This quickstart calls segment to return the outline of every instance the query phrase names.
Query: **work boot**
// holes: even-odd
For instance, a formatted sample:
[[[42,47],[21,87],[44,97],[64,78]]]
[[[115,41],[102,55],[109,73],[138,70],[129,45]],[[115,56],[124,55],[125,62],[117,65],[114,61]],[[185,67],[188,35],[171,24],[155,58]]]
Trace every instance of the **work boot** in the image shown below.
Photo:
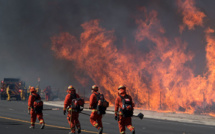
[[[103,128],[99,128],[98,134],[102,134],[103,130]]]
[[[78,128],[78,134],[82,133],[81,132],[81,128]]]
[[[135,130],[134,131],[133,129],[132,134],[135,134]]]
[[[41,129],[44,129],[45,125],[45,123],[43,123],[42,122]]]
[[[35,128],[35,126],[31,126],[28,128],[33,129]]]

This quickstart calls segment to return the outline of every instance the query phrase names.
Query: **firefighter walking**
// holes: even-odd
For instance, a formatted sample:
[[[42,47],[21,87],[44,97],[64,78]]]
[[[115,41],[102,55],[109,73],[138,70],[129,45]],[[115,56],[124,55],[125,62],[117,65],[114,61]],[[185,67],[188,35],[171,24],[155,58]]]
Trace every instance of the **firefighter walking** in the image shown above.
[[[71,129],[71,133],[70,131],[69,134],[75,134],[75,130],[77,127],[78,133],[79,134],[81,133],[81,128],[80,123],[78,117],[79,119],[79,112],[83,110],[83,108],[84,102],[76,92],[76,90],[71,84],[68,88],[67,93],[68,93],[65,98],[64,102],[64,106],[63,110],[64,116],[66,113],[66,109],[68,112],[67,119]],[[81,107],[82,105],[82,109]]]
[[[133,133],[131,134],[135,134],[135,130],[133,126],[132,125],[132,121],[131,117],[133,116],[133,110],[134,104],[132,100],[131,96],[126,93],[126,87],[122,85],[118,87],[118,96],[115,101],[115,120],[118,120],[118,122],[120,134],[125,134],[125,127],[126,127]]]
[[[25,93],[24,89],[20,89],[19,92],[20,90],[20,96],[21,100],[25,100]]]
[[[35,89],[38,94],[40,95],[41,90],[38,85],[37,87],[36,85],[36,89]]]
[[[37,94],[35,89],[34,87],[30,87],[30,91],[31,95],[29,96],[28,103],[28,112],[31,116],[31,126],[28,128],[35,128],[35,124],[36,120],[37,117],[41,125],[41,129],[44,129],[45,125],[45,122],[44,122],[42,110],[43,110],[43,102],[41,100],[41,96],[40,98],[39,94]]]
[[[9,85],[8,85],[6,89],[7,97],[8,97],[7,100],[10,101],[11,99],[10,100],[11,96],[10,98],[11,93]]]
[[[28,99],[31,94],[30,91],[31,86],[29,86],[27,90],[27,97]]]
[[[97,85],[93,85],[91,89],[92,93],[90,97],[90,100],[89,109],[92,109],[92,112],[90,116],[90,122],[94,127],[98,129],[98,134],[102,134],[103,130],[102,118],[102,114],[98,114],[97,106],[98,104],[97,96],[95,96],[99,94],[98,90],[98,86]]]
[[[51,86],[46,87],[43,91],[45,94],[45,100],[48,101],[50,100],[50,96],[52,92]]]

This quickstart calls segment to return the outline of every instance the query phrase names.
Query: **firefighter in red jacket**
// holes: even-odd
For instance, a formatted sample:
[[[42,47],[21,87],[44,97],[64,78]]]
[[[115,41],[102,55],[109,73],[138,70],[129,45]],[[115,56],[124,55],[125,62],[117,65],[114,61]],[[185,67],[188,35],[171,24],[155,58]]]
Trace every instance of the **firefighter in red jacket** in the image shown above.
[[[43,108],[42,104],[41,104],[42,102],[40,97],[36,92],[36,91],[34,87],[30,87],[30,91],[31,95],[29,96],[28,103],[28,112],[31,116],[31,124],[30,128],[34,128],[35,126],[36,119],[37,117],[41,125],[41,129],[44,129],[45,125],[45,122],[44,122],[42,110]],[[40,104],[40,106],[37,106],[38,102],[37,104],[38,101]]]
[[[133,116],[133,110],[134,104],[130,95],[126,94],[126,87],[122,85],[118,87],[118,96],[115,101],[115,120],[118,120],[119,130],[121,134],[125,134],[125,126],[133,133],[131,134],[135,134],[135,130],[133,126],[132,125],[132,121],[131,117]]]
[[[98,129],[98,134],[102,134],[103,130],[102,119],[102,114],[98,114],[97,108],[98,102],[96,95],[100,94],[98,92],[98,87],[97,85],[93,85],[91,89],[92,93],[90,97],[90,100],[89,109],[92,109],[92,112],[90,116],[90,123],[95,127]]]
[[[70,131],[69,134],[75,134],[75,127],[77,127],[78,131],[78,133],[81,133],[81,128],[80,123],[78,117],[79,119],[79,109],[77,109],[76,104],[80,102],[78,101],[77,103],[77,100],[81,98],[80,97],[76,92],[76,90],[71,84],[68,88],[67,93],[68,93],[65,98],[64,102],[64,106],[63,110],[64,116],[66,113],[66,109],[68,112],[67,119],[71,129],[71,133]]]
[[[45,100],[48,101],[50,100],[50,96],[52,92],[51,86],[46,87],[43,91],[45,94]]]

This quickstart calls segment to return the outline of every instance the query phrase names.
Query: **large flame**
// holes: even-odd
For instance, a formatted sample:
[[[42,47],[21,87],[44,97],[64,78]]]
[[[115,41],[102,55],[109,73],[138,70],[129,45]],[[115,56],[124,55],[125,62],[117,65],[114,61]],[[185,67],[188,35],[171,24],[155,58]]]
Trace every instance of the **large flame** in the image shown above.
[[[182,111],[191,113],[196,112],[209,112],[213,111],[213,104],[215,101],[215,93],[213,88],[215,84],[214,80],[215,76],[215,39],[212,35],[215,30],[208,28],[205,31],[207,44],[206,47],[207,71],[201,75],[195,76],[192,68],[188,66],[195,55],[191,51],[187,51],[187,43],[178,37],[171,39],[165,38],[165,29],[160,23],[159,19],[157,18],[158,14],[155,10],[149,12],[144,8],[139,8],[140,12],[144,13],[136,19],[137,30],[135,34],[136,43],[131,44],[135,48],[135,53],[131,53],[128,47],[118,48],[115,43],[116,37],[113,30],[107,30],[99,25],[99,20],[92,20],[82,24],[83,31],[79,38],[65,32],[51,38],[52,42],[52,50],[56,53],[57,57],[66,59],[73,62],[77,71],[81,71],[95,83],[100,86],[107,99],[113,102],[117,94],[117,87],[121,84],[125,84],[128,88],[127,92],[133,97],[138,107],[144,107],[145,109],[160,110]],[[195,4],[193,0],[186,0],[184,1],[178,0],[179,8],[183,16],[183,25],[181,25],[181,32],[183,31],[185,26],[187,26],[189,30],[194,30],[194,26],[203,26],[203,18],[206,17],[204,13],[200,12],[194,5]],[[141,45],[150,46],[148,53],[142,53],[137,47]],[[87,82],[86,77],[76,76],[76,77],[83,85]]]
[[[212,105],[214,103],[215,99],[215,93],[214,95],[215,88],[214,90],[215,84],[215,52],[214,54],[215,50],[215,37],[211,34],[214,33],[214,30],[210,28],[207,28],[205,31],[206,35],[206,39],[207,43],[205,50],[206,50],[207,68],[208,70],[206,76],[207,74],[207,87],[205,88],[205,92],[206,96],[205,99],[207,103],[208,104]]]
[[[195,5],[195,4],[194,0],[179,0],[177,1],[179,8],[179,12],[182,12],[183,18],[183,22],[184,24],[179,26],[180,30],[180,32],[183,32],[186,26],[187,26],[189,30],[194,29],[195,26],[203,26],[203,18],[207,16],[193,5]]]

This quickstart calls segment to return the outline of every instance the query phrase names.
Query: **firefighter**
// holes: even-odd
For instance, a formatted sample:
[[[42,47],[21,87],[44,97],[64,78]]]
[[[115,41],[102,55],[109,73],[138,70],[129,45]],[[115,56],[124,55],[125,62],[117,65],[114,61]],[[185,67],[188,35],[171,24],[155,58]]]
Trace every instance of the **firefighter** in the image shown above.
[[[31,86],[29,86],[27,90],[27,98],[31,95],[30,90]]]
[[[45,100],[48,101],[50,100],[50,96],[52,92],[51,90],[51,86],[46,87],[44,90],[43,90],[45,94]]]
[[[98,103],[97,96],[95,96],[99,94],[98,90],[98,86],[97,85],[93,85],[91,89],[92,95],[91,93],[90,100],[89,109],[92,109],[92,112],[90,116],[90,122],[94,127],[98,129],[98,134],[102,134],[103,130],[102,119],[102,114],[98,114],[97,107]]]
[[[10,98],[11,94],[11,93],[9,85],[8,85],[6,89],[7,96],[8,96],[7,100],[10,101],[12,100],[10,99],[11,97]]]
[[[118,120],[118,122],[120,134],[125,134],[125,126],[133,133],[131,134],[135,134],[135,130],[133,126],[132,125],[132,121],[131,117],[133,116],[133,110],[134,104],[132,100],[131,96],[126,93],[126,87],[124,85],[120,85],[118,88],[118,96],[115,101],[115,120]]]
[[[20,90],[20,96],[21,100],[25,100],[25,94],[24,89],[20,89],[19,92]]]
[[[35,126],[36,119],[37,117],[41,125],[41,129],[44,129],[45,125],[45,122],[44,122],[42,110],[43,110],[43,104],[41,100],[41,96],[40,98],[39,94],[37,94],[35,89],[34,87],[30,87],[30,91],[31,95],[29,96],[28,103],[28,114],[32,115],[31,116],[31,126],[28,128],[33,128],[34,130]]]
[[[81,111],[79,106],[82,105],[83,107],[83,104],[78,104],[80,103],[79,99],[80,101],[80,96],[76,93],[76,89],[71,85],[69,87],[68,85],[67,93],[68,93],[65,98],[64,103],[63,113],[65,116],[66,112],[67,109],[68,112],[67,119],[71,129],[71,133],[70,131],[69,134],[75,134],[75,127],[77,128],[78,132],[78,134],[82,133],[81,132],[81,128],[80,123],[78,117],[79,119],[79,112]]]
[[[40,90],[39,86],[36,86],[36,89],[35,89],[38,94],[40,95]]]
[[[24,93],[25,101],[27,97],[28,98],[27,92],[27,88],[25,86],[24,88],[23,91],[24,89]]]

